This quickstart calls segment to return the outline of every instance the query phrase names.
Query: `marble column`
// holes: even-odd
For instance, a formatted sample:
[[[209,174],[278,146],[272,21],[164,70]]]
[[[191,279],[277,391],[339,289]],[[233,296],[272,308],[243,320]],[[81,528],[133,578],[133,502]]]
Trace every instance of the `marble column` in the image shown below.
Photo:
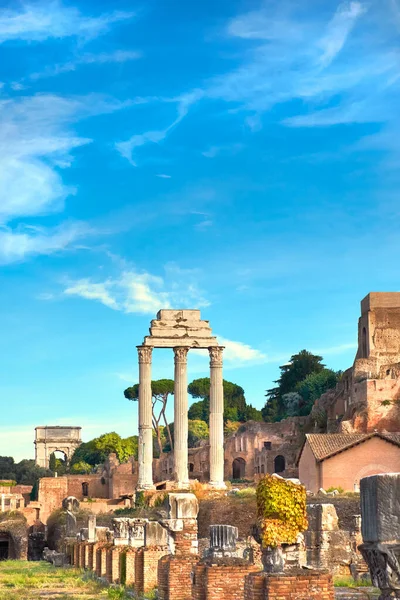
[[[137,489],[141,490],[154,489],[152,472],[153,452],[152,411],[151,369],[152,353],[152,347],[142,346],[138,346],[139,370],[139,405],[138,409],[139,415],[139,446],[138,450],[139,456],[139,469]]]
[[[187,356],[189,348],[185,347],[176,347],[174,350],[174,361],[175,365],[174,376],[174,475],[176,484],[180,488],[188,487],[189,482],[188,471],[188,409]]]
[[[224,478],[224,437],[223,414],[224,408],[223,385],[223,346],[209,347],[210,363],[210,418],[209,422],[210,438],[210,485],[218,489],[225,489]]]

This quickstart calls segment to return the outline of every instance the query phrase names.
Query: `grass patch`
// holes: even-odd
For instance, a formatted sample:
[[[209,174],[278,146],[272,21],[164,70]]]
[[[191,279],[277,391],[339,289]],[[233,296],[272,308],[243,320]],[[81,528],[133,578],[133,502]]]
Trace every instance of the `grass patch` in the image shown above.
[[[338,576],[334,578],[334,586],[337,587],[353,588],[364,587],[373,587],[370,578],[366,579],[361,579],[355,580],[350,576]]]
[[[5,561],[0,563],[0,600],[35,600],[41,598],[63,600],[107,600],[107,591],[96,580],[83,580],[81,569],[69,568],[56,568],[51,564],[44,562]]]

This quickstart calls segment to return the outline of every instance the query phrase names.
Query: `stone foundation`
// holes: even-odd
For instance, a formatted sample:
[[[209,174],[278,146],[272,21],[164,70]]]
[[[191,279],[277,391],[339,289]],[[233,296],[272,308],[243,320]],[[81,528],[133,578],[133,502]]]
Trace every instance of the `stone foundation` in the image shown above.
[[[326,572],[320,571],[300,571],[283,574],[267,574],[263,572],[251,573],[246,577],[244,588],[244,600],[334,600],[334,591],[332,575]]]

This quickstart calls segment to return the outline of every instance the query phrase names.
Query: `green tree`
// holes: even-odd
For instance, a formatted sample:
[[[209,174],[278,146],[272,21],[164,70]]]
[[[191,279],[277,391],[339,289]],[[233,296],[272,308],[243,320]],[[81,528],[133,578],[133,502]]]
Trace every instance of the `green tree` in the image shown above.
[[[131,436],[127,438],[123,438],[115,432],[111,432],[102,435],[88,442],[81,444],[75,451],[72,457],[70,469],[73,470],[76,464],[85,463],[93,467],[103,463],[111,453],[115,453],[120,463],[127,462],[132,455],[137,459],[138,449],[138,440],[137,436]]]
[[[67,469],[67,467],[66,460],[62,460],[62,459],[57,457],[55,453],[54,452],[50,455],[49,460],[49,469],[53,474],[57,473],[57,475],[61,475],[66,473]]]
[[[197,443],[201,440],[208,439],[209,437],[209,429],[208,425],[205,421],[199,420],[188,420],[188,444],[189,448],[195,447]]]
[[[163,425],[166,429],[169,442],[171,449],[173,446],[173,442],[168,422],[166,416],[166,409],[169,396],[174,394],[174,381],[170,379],[162,379],[160,380],[152,381],[151,385],[152,391],[152,420],[153,428],[155,432],[160,454],[163,450],[162,432],[161,428]],[[139,384],[136,384],[124,390],[124,395],[126,399],[137,401],[139,396]]]
[[[321,356],[313,354],[306,350],[301,350],[300,352],[292,356],[287,364],[280,366],[281,373],[279,379],[274,382],[277,386],[268,390],[266,394],[267,401],[261,412],[264,420],[268,422],[280,420],[286,416],[285,407],[283,396],[291,392],[296,392],[297,385],[312,373],[317,373],[323,370],[325,366],[321,361],[323,360]]]
[[[81,461],[74,464],[70,467],[70,473],[77,474],[90,474],[93,470],[93,466],[83,461]]]
[[[297,384],[296,388],[301,397],[299,412],[300,415],[308,415],[310,412],[315,401],[324,393],[330,389],[334,388],[338,382],[341,376],[341,372],[336,372],[330,369],[325,368],[318,372],[314,372],[305,377],[304,380]]]
[[[261,420],[261,413],[248,404],[247,406],[243,388],[235,383],[223,379],[224,405],[224,420],[237,421],[245,422],[247,420],[257,418],[256,420]],[[189,384],[188,389],[189,394],[194,398],[200,398],[201,400],[192,404],[188,413],[189,419],[209,422],[209,406],[210,400],[209,396],[210,390],[210,378],[201,378],[193,381]]]

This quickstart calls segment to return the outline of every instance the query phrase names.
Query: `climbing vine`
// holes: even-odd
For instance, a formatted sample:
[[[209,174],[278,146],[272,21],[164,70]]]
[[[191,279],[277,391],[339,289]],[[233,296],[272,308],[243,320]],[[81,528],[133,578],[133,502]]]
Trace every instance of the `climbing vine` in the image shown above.
[[[307,529],[308,524],[306,514],[306,491],[305,487],[275,476],[267,474],[258,484],[256,493],[258,516],[262,532],[262,538],[263,546],[275,547],[284,544],[292,544],[296,542],[298,534]]]

